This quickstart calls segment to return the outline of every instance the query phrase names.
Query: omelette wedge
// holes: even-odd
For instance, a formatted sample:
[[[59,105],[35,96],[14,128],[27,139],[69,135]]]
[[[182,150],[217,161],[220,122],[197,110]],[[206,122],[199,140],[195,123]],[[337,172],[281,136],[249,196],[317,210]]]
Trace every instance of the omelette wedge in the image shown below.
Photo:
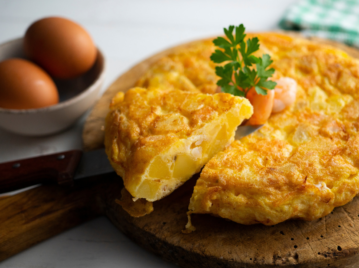
[[[120,92],[113,98],[106,121],[105,132],[105,142],[106,152],[112,165],[117,173],[122,177],[125,187],[132,196],[134,201],[138,199],[144,199],[151,202],[158,200],[169,194],[200,170],[215,154],[221,151],[233,141],[236,128],[244,119],[248,119],[252,114],[252,107],[247,99],[242,98],[223,93],[211,95],[201,93],[187,92],[173,89],[167,90],[156,88],[146,89],[137,87],[129,90],[125,94]]]

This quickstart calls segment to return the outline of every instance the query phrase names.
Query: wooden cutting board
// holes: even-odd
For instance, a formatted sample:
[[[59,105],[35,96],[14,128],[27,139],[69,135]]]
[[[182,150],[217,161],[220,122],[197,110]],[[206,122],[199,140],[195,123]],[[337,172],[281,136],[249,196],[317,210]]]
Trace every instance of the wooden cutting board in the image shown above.
[[[141,218],[131,218],[114,200],[120,197],[122,182],[115,176],[104,178],[103,183],[90,185],[82,189],[68,189],[55,186],[42,186],[14,196],[0,199],[0,260],[5,259],[37,243],[96,216],[104,214],[123,232],[143,247],[169,261],[184,267],[256,267],[260,268],[277,266],[288,267],[295,265],[299,267],[359,267],[359,199],[357,198],[345,206],[337,208],[328,216],[312,222],[296,221],[289,221],[270,227],[259,225],[247,226],[207,215],[193,215],[193,225],[198,229],[189,235],[181,233],[187,221],[186,213],[192,191],[198,176],[195,176],[184,185],[167,197],[154,203],[154,212]],[[108,89],[99,101],[86,121],[83,132],[84,150],[92,150],[103,146],[103,129],[104,119],[107,113],[109,101],[116,92],[129,90],[151,64],[164,55],[171,53],[176,47],[159,53],[141,62],[119,77]],[[359,58],[359,52],[340,44],[315,38],[316,42],[327,43],[343,49],[353,56]]]

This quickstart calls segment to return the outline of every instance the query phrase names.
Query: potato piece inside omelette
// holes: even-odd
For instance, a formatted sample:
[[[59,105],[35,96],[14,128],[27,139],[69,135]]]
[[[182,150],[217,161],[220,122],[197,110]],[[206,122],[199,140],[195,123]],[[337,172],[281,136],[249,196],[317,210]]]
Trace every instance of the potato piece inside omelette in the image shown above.
[[[336,207],[344,205],[352,200],[359,192],[359,62],[337,49],[298,38],[276,34],[258,34],[262,51],[271,54],[277,77],[291,77],[298,82],[298,90],[296,100],[290,107],[279,113],[272,115],[265,126],[255,133],[231,144],[225,151],[219,153],[206,164],[196,185],[189,206],[189,214],[198,213],[210,213],[243,224],[259,224],[272,225],[291,219],[315,220],[328,214]]]
[[[152,202],[160,199],[169,194],[195,174],[216,154],[221,151],[233,141],[236,128],[244,119],[248,119],[252,114],[252,107],[247,99],[237,97],[224,93],[211,95],[195,92],[187,92],[179,90],[133,88],[125,93],[120,92],[113,98],[106,121],[105,132],[105,142],[106,152],[112,165],[116,171],[123,179],[125,187],[135,200],[142,198]]]

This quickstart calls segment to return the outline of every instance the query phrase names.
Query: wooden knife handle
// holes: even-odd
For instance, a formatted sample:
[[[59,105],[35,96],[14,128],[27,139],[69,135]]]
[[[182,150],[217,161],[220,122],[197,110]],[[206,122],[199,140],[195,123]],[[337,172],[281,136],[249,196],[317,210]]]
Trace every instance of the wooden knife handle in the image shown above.
[[[31,158],[13,161],[0,164],[0,193],[11,191],[34,185],[41,183],[57,183],[61,185],[72,185],[74,173],[82,154],[81,150],[73,150],[54,154]]]

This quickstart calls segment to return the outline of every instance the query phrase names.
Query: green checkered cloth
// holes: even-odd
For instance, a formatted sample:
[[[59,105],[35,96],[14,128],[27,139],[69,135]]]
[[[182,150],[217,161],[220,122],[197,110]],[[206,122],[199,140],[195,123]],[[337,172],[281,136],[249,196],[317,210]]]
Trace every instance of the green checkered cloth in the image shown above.
[[[280,27],[286,30],[294,30],[299,31],[306,36],[315,36],[345,43],[351,46],[359,47],[359,0],[301,0],[294,4],[286,13],[280,23]]]

